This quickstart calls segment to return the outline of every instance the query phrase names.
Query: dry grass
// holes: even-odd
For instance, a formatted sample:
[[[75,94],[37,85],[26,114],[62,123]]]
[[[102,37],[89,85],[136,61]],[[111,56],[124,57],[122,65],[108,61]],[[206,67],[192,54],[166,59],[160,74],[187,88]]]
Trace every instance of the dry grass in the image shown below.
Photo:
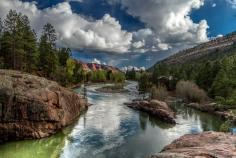
[[[189,101],[194,102],[200,102],[198,103],[206,101],[208,97],[207,96],[206,92],[202,89],[201,89],[194,83],[190,81],[179,81],[176,86],[176,91],[177,95],[178,95],[183,98]]]
[[[167,91],[166,87],[162,86],[157,86],[159,87],[153,86],[151,89],[151,94],[150,92],[151,96],[151,99],[157,99],[161,101],[164,101],[168,95],[168,91]]]

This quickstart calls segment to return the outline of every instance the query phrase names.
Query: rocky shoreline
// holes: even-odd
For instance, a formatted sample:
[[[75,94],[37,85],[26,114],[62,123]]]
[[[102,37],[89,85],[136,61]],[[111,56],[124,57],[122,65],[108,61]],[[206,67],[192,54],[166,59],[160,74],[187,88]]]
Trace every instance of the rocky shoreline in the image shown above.
[[[217,132],[202,132],[204,133],[196,134],[189,134],[185,135],[174,141],[169,145],[166,146],[159,154],[151,156],[150,158],[232,158],[236,156],[236,137],[235,135],[231,135],[227,133]]]
[[[55,82],[48,80],[44,78],[31,75],[17,71],[7,70],[0,70],[0,140],[2,142],[12,140],[30,139],[34,139],[46,137],[51,135],[59,131],[64,127],[72,123],[81,113],[83,111],[87,109],[87,101],[81,97],[77,94],[66,88],[62,87]]]
[[[205,112],[216,115],[226,120],[231,120],[232,122],[236,122],[236,114],[235,114],[229,109],[225,109],[221,107],[216,103],[208,103],[204,104],[196,103],[190,103],[186,104],[186,106],[193,108],[200,111]]]
[[[175,114],[172,110],[167,104],[167,103],[156,100],[147,101],[145,100],[135,100],[129,103],[124,103],[129,107],[138,110],[146,112],[155,116],[167,123],[174,124],[176,124],[175,118]]]
[[[197,134],[187,134],[179,138],[168,145],[159,153],[150,157],[151,158],[193,158],[197,157],[202,158],[229,158],[236,157],[236,136],[228,133],[218,132],[214,132],[205,132]],[[157,100],[145,101],[147,100],[135,100],[130,103],[125,103],[128,107],[149,113],[150,114],[154,115],[165,122],[175,124],[175,114],[166,103],[170,104],[173,100],[173,98],[165,100],[167,102],[161,102]],[[209,113],[217,115],[225,120],[229,119],[236,122],[236,118],[234,113],[232,113],[229,109],[225,109],[221,107],[215,103],[207,103],[203,104],[197,103],[186,103],[186,106],[193,108],[200,111]]]

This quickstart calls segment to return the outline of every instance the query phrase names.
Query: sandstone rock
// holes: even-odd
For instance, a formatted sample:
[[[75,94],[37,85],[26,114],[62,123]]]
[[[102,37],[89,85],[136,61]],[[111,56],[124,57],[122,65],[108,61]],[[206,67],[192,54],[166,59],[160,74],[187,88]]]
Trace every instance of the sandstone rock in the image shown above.
[[[82,110],[85,110],[87,107],[87,102],[81,97],[77,94],[68,89],[64,88],[60,86],[55,82],[47,80],[47,79],[31,75],[16,71],[6,70],[0,70],[0,142],[4,141],[13,140],[27,139],[40,138],[46,137],[57,132],[59,130],[65,126],[70,124],[78,117]]]
[[[169,145],[165,147],[161,153],[150,157],[153,158],[214,158],[229,158],[236,157],[236,136],[224,133],[218,132],[204,132],[200,134],[191,134],[185,135],[174,141]]]
[[[175,114],[168,105],[164,102],[163,102],[156,100],[151,100],[150,102],[145,100],[144,101],[136,100],[132,100],[134,101],[130,103],[126,103],[124,104],[131,108],[146,112],[156,116],[157,117],[162,120],[166,122],[167,123],[175,124]]]
[[[162,109],[169,110],[170,110],[170,109],[166,102],[164,102],[157,100],[151,100],[150,103],[151,105],[156,106]]]

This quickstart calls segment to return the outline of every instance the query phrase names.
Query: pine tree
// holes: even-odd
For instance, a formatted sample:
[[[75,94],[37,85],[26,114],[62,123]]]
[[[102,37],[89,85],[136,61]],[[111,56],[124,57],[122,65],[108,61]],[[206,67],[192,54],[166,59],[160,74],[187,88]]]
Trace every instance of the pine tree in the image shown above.
[[[51,45],[52,48],[55,48],[56,44],[57,37],[56,35],[56,31],[53,26],[49,23],[48,23],[44,25],[43,30],[43,35],[47,36],[46,37],[47,42]]]
[[[17,31],[17,28],[19,17],[16,11],[10,10],[4,21],[4,25],[3,29],[4,31],[2,39],[2,47],[1,52],[3,55],[4,61],[6,68],[9,68],[16,69],[16,48],[17,38],[19,31]]]
[[[27,16],[22,16],[21,19],[23,27],[22,32],[23,30],[23,45],[25,53],[25,62],[26,64],[25,71],[30,72],[32,72],[36,70],[37,68],[38,59],[39,55],[37,45],[37,38],[35,32],[31,29],[29,20]]]
[[[4,68],[4,60],[2,52],[2,35],[3,27],[1,17],[0,19],[0,68]]]
[[[2,37],[1,44],[1,56],[3,59],[6,68],[21,70],[31,72],[33,68],[33,66],[35,70],[35,64],[37,63],[36,59],[37,53],[37,41],[35,33],[32,31],[28,17],[17,12],[13,10],[10,10],[4,22]]]
[[[59,48],[58,56],[60,65],[62,66],[66,66],[67,63],[66,63],[69,58],[70,58],[71,54],[71,50],[68,48],[61,48],[60,50]]]
[[[53,78],[55,77],[53,76],[57,70],[58,64],[58,59],[56,47],[56,32],[52,25],[48,23],[44,26],[42,35],[40,39],[39,49],[40,55],[39,57],[40,61],[40,65],[39,65],[41,69],[45,74],[45,76]]]

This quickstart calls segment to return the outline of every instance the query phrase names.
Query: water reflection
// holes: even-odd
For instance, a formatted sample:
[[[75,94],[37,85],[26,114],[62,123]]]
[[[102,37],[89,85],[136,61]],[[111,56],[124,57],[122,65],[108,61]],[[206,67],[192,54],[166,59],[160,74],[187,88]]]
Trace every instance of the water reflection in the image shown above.
[[[156,118],[145,113],[136,111],[123,105],[123,103],[135,98],[138,93],[135,87],[138,85],[134,82],[132,82],[126,87],[131,93],[111,94],[99,93],[95,90],[102,85],[89,86],[88,91],[89,102],[93,104],[88,110],[71,128],[67,128],[62,132],[49,138],[38,140],[23,141],[7,143],[0,146],[0,157],[7,158],[59,158],[138,158],[142,158],[158,152],[166,145],[175,139],[187,133],[194,133],[209,130],[219,130],[220,125],[222,122],[219,118],[203,113],[194,110],[178,103],[173,103],[173,107],[177,113],[177,125],[172,125],[166,124]]]
[[[64,145],[65,145],[65,141],[69,131],[68,130],[68,129],[64,131],[57,134],[52,137],[38,140],[29,140],[14,142],[10,142],[6,144],[0,146],[0,157],[3,158],[58,158],[61,152]]]
[[[93,104],[89,109],[85,115],[85,117],[82,117],[72,131],[69,137],[71,138],[66,144],[61,155],[62,158],[67,157],[91,157],[95,156],[102,155],[104,151],[110,150],[123,144],[127,138],[137,131],[138,127],[138,122],[133,118],[137,117],[136,112],[132,111],[123,105],[123,103],[131,99],[127,94],[110,94],[102,93],[98,94],[96,90],[97,86],[91,86],[88,91],[89,102]],[[84,125],[86,122],[86,126]]]
[[[139,116],[140,126],[142,129],[142,130],[146,130],[147,123],[150,122],[150,124],[153,128],[157,126],[162,129],[168,129],[173,127],[176,125],[165,123],[155,117],[155,116],[147,114],[148,113],[139,112]]]

